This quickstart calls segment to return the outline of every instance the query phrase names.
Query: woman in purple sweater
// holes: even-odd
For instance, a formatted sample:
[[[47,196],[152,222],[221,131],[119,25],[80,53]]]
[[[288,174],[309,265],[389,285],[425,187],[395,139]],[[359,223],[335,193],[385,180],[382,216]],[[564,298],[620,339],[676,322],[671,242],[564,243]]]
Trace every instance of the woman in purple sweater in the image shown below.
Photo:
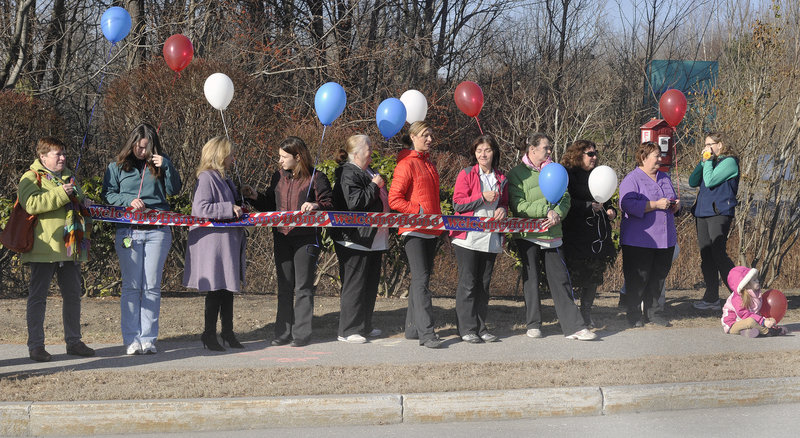
[[[245,269],[245,234],[242,228],[224,227],[190,227],[185,258],[184,286],[207,292],[205,303],[205,327],[201,339],[203,346],[215,351],[225,351],[219,343],[216,336],[217,316],[221,321],[220,338],[232,348],[244,348],[233,333],[233,292],[239,292],[244,279]],[[239,197],[235,185],[226,175],[233,158],[232,143],[221,135],[210,140],[203,146],[200,164],[197,169],[197,180],[192,201],[192,215],[217,220],[233,219],[242,216],[243,210],[236,202]]]
[[[640,327],[649,322],[667,326],[669,321],[653,314],[652,304],[658,297],[671,267],[673,253],[677,240],[674,216],[680,209],[680,202],[677,198],[668,174],[659,171],[660,161],[660,151],[658,146],[651,142],[640,144],[635,154],[638,166],[624,178],[619,187],[620,207],[623,214],[621,224],[620,237],[623,259],[623,270],[626,287],[626,295],[627,318],[631,327]]]

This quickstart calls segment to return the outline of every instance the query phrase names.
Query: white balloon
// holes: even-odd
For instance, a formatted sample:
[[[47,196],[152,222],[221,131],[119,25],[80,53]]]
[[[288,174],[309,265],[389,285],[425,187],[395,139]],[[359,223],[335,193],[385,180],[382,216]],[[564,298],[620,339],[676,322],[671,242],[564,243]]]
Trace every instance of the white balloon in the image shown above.
[[[225,110],[231,101],[234,93],[234,86],[232,80],[226,75],[222,73],[214,73],[207,78],[204,84],[204,94],[209,103],[215,108],[219,110]]]
[[[595,168],[590,174],[588,181],[589,190],[595,200],[600,203],[604,203],[611,198],[617,189],[618,179],[614,170],[608,166],[603,165]]]
[[[411,89],[413,90],[408,90],[401,95],[400,100],[405,106],[407,113],[406,121],[410,124],[415,122],[424,120],[427,114],[428,106],[426,98],[420,91]]]

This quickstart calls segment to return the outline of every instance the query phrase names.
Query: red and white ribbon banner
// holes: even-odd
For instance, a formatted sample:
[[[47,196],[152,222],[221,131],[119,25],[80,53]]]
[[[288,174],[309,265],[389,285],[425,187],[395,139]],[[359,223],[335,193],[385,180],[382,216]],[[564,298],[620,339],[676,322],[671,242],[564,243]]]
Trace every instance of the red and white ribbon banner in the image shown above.
[[[544,232],[547,228],[542,226],[546,219],[509,218],[502,220],[483,217],[446,215],[358,212],[316,211],[309,212],[291,211],[247,213],[237,220],[224,221],[212,220],[174,212],[154,210],[134,210],[129,207],[94,205],[88,208],[94,220],[125,224],[176,226],[223,227],[276,226],[283,227],[351,227],[410,228],[434,230],[499,232]]]

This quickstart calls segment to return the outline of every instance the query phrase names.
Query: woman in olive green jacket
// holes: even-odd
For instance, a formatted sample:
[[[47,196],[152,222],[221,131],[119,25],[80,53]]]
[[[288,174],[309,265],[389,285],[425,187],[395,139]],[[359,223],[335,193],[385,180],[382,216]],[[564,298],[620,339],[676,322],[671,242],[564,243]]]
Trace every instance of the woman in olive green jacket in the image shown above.
[[[516,234],[515,240],[523,266],[522,271],[524,297],[526,305],[526,318],[527,336],[533,338],[543,338],[540,304],[537,260],[543,260],[548,284],[562,331],[568,339],[591,340],[598,338],[596,334],[589,330],[574,302],[569,275],[560,248],[562,244],[561,219],[565,217],[570,207],[570,197],[568,192],[564,193],[560,201],[555,205],[550,204],[544,196],[539,185],[539,176],[543,167],[552,163],[550,156],[552,149],[550,137],[540,132],[527,137],[520,149],[523,154],[522,162],[511,170],[508,174],[510,200],[509,204],[512,215],[518,217],[544,219],[545,231]]]
[[[88,233],[82,233],[84,227],[90,228],[91,224],[82,220],[80,209],[85,197],[66,166],[65,146],[60,140],[50,137],[38,139],[36,150],[38,157],[23,175],[18,186],[18,196],[20,204],[29,214],[37,215],[38,221],[34,230],[34,244],[31,251],[20,255],[21,262],[30,265],[31,273],[27,310],[28,344],[30,359],[41,362],[49,361],[53,357],[44,349],[44,320],[47,297],[51,280],[56,274],[63,301],[63,324],[67,355],[93,356],[95,352],[81,341],[80,320],[80,300],[82,293],[80,267],[80,262],[87,260],[88,244]],[[65,235],[73,237],[68,244]]]

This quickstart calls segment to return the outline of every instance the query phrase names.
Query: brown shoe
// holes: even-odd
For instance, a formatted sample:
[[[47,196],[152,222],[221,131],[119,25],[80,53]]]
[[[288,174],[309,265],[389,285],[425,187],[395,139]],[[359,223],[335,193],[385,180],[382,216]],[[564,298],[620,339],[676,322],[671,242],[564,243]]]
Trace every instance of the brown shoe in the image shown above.
[[[73,355],[85,357],[91,357],[95,355],[95,350],[92,349],[85,345],[82,341],[79,341],[66,347],[66,353],[69,355]]]
[[[43,346],[33,348],[29,353],[29,357],[33,360],[39,362],[47,362],[51,360],[52,356],[47,352]]]

